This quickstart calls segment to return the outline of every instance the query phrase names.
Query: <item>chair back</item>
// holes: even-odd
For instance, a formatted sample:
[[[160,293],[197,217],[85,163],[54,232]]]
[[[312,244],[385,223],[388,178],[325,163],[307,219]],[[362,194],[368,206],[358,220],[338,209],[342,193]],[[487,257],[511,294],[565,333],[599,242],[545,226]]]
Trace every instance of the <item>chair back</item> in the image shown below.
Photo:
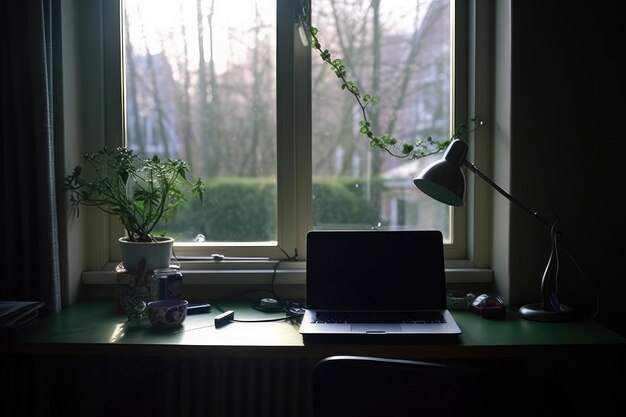
[[[520,403],[528,400],[522,392],[517,391],[506,376],[494,369],[486,369],[447,363],[438,363],[410,360],[360,356],[333,356],[320,360],[314,369],[312,388],[314,417],[365,417],[370,416],[385,417],[461,415],[490,413],[501,414],[503,410],[519,411]]]

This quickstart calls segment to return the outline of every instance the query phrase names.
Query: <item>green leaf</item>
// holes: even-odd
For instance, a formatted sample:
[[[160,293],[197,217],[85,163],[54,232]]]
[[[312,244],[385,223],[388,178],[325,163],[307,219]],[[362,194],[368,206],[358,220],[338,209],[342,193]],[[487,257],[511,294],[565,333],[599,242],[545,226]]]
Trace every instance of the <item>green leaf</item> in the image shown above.
[[[414,147],[413,145],[404,143],[402,147],[402,152],[404,155],[408,155],[409,154],[413,151]]]
[[[357,103],[360,107],[365,120],[360,122],[360,134],[367,136],[370,140],[370,146],[374,148],[379,148],[387,151],[390,155],[403,158],[408,156],[412,159],[417,159],[445,149],[449,144],[451,139],[460,138],[470,132],[465,124],[460,124],[459,126],[449,139],[442,141],[434,141],[430,136],[424,141],[429,145],[425,145],[423,140],[416,140],[414,144],[403,143],[400,149],[401,155],[393,150],[397,149],[398,139],[386,134],[379,138],[375,136],[367,119],[366,107],[371,103],[376,103],[380,99],[375,95],[365,94],[361,98],[361,93],[356,83],[345,79],[347,72],[344,62],[339,58],[331,59],[331,54],[327,49],[323,51],[317,36],[320,30],[311,26],[309,30],[313,38],[312,47],[319,51],[322,60],[328,63],[336,76],[343,81],[340,85],[341,90],[347,90],[354,95]],[[474,131],[482,125],[482,121],[475,119],[470,120],[477,125]]]

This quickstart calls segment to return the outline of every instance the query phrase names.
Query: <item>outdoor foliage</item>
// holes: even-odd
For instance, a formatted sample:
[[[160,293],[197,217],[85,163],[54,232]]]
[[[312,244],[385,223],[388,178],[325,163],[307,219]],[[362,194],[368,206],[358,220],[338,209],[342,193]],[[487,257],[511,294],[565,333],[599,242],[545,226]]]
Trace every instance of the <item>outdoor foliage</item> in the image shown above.
[[[140,11],[138,1],[125,1],[125,58],[127,146],[141,153],[182,159],[209,184],[204,212],[194,213],[193,219],[170,219],[169,229],[187,236],[179,241],[192,240],[201,224],[207,241],[276,240],[276,182],[278,122],[284,116],[277,104],[277,68],[287,63],[277,61],[275,1],[238,1],[235,15],[229,15],[233,2],[195,1],[169,1],[165,19],[151,19],[149,10]],[[450,134],[450,99],[449,0],[315,0],[310,18],[312,24],[309,48],[314,47],[311,65],[311,167],[314,186],[324,182],[328,187],[313,187],[313,225],[334,224],[347,228],[381,223],[387,173],[425,155],[444,149]],[[247,204],[234,205],[224,189],[216,188],[237,177],[241,187],[250,181],[249,190],[239,196],[244,202],[253,197],[258,205],[253,209]],[[404,193],[416,193],[409,176],[405,177]],[[348,196],[343,189],[345,181],[352,181],[355,188]],[[408,226],[415,226],[414,218],[398,215]],[[265,178],[274,178],[274,183],[254,189]],[[248,210],[262,211],[255,217],[244,215]],[[382,149],[401,158],[386,158]],[[415,200],[394,194],[400,200]],[[431,227],[447,228],[447,223]]]
[[[242,179],[230,178],[215,181],[207,184],[205,201],[202,205],[197,201],[191,201],[180,209],[179,216],[161,224],[161,230],[179,241],[191,241],[199,234],[204,235],[208,241],[228,241],[234,235],[234,241],[255,242],[271,240],[275,225],[272,215],[276,199],[274,185],[272,179],[258,179],[254,181]],[[365,190],[354,185],[361,183],[361,179],[343,178],[338,180],[322,180],[313,184],[316,208],[314,222],[315,228],[330,228],[348,221],[371,227],[379,221],[379,211],[370,209],[373,205],[365,204],[362,195]],[[372,192],[378,200],[382,189],[382,181],[375,181]],[[226,217],[217,213],[229,213]]]

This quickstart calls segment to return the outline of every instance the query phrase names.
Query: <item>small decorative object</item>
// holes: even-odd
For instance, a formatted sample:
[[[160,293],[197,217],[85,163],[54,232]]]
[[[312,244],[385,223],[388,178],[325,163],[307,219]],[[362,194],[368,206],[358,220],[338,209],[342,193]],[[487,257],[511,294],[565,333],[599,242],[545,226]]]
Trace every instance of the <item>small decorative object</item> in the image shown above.
[[[116,268],[116,312],[126,314],[130,322],[136,322],[147,317],[147,304],[150,300],[150,283],[151,273],[145,269],[145,261],[140,261],[140,272],[130,272],[120,263]]]
[[[187,313],[188,301],[183,299],[170,299],[166,300],[162,300],[150,301],[147,305],[148,316],[150,321],[153,326],[161,328],[171,328],[180,326],[186,318]]]
[[[470,305],[476,297],[470,293],[466,294],[465,292],[458,290],[449,290],[446,295],[447,303],[447,308],[454,310],[468,310]]]
[[[135,323],[143,319],[147,316],[146,306],[149,301],[149,291],[145,286],[140,288],[131,290],[128,294],[125,304],[125,310],[128,316],[129,323]]]
[[[505,314],[505,305],[503,299],[499,295],[493,294],[482,294],[474,299],[470,306],[470,311],[478,316],[486,318],[504,318]]]

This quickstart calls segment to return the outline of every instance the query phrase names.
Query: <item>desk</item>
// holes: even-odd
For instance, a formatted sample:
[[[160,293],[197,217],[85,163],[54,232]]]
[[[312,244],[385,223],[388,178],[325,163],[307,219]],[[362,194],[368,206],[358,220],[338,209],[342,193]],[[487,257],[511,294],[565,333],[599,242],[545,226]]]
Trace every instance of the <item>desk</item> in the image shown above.
[[[310,373],[316,361],[326,356],[344,354],[424,359],[473,361],[494,364],[505,372],[524,372],[544,378],[554,378],[569,391],[579,410],[597,410],[598,401],[604,403],[618,397],[612,395],[623,379],[626,339],[592,321],[557,323],[532,322],[518,319],[514,313],[508,313],[505,320],[482,319],[466,311],[452,311],[462,331],[458,343],[420,343],[397,345],[325,344],[305,345],[298,331],[298,325],[290,322],[232,323],[217,330],[213,325],[213,318],[221,312],[214,307],[213,313],[187,316],[183,327],[173,332],[154,331],[147,322],[126,329],[124,316],[115,314],[110,300],[90,300],[70,307],[56,314],[40,318],[24,327],[1,333],[0,354],[3,373],[21,372],[25,362],[31,371],[46,368],[44,379],[58,378],[61,373],[78,393],[86,386],[95,393],[94,385],[106,391],[114,384],[111,375],[124,375],[122,384],[137,382],[138,375],[157,371],[175,381],[196,381],[190,385],[176,385],[181,390],[169,405],[170,409],[180,411],[181,403],[198,405],[198,397],[187,397],[188,392],[202,386],[214,396],[195,412],[186,415],[310,416],[307,391]],[[253,320],[281,317],[280,313],[264,313],[252,309],[248,301],[216,302],[224,310],[233,309],[237,320]],[[245,403],[261,403],[271,398],[282,404],[280,410],[270,407],[265,414],[238,409],[241,399],[235,400],[235,392],[246,397]],[[92,415],[93,408],[105,409],[103,404],[92,397],[77,410]],[[41,384],[40,378],[25,384]],[[119,413],[119,409],[106,408],[108,412]],[[135,389],[146,381],[133,384]],[[146,410],[132,410],[137,414]]]
[[[283,313],[264,313],[253,309],[248,301],[224,301],[214,304],[213,312],[206,314],[188,315],[182,327],[171,332],[155,331],[146,320],[132,327],[125,327],[126,320],[123,315],[115,314],[110,301],[90,300],[67,308],[59,313],[40,318],[24,327],[1,333],[3,342],[0,346],[0,352],[40,353],[113,354],[140,354],[177,355],[295,355],[305,357],[319,357],[334,354],[339,350],[347,354],[381,354],[405,357],[499,357],[580,351],[624,352],[626,338],[590,320],[560,323],[546,323],[521,320],[513,312],[508,312],[505,320],[484,319],[465,311],[451,311],[463,332],[458,343],[440,343],[397,345],[305,345],[298,331],[298,324],[287,321],[247,323],[235,322],[217,330],[213,325],[214,317],[220,313],[215,304],[224,310],[233,309],[237,320],[254,320],[283,317]]]

